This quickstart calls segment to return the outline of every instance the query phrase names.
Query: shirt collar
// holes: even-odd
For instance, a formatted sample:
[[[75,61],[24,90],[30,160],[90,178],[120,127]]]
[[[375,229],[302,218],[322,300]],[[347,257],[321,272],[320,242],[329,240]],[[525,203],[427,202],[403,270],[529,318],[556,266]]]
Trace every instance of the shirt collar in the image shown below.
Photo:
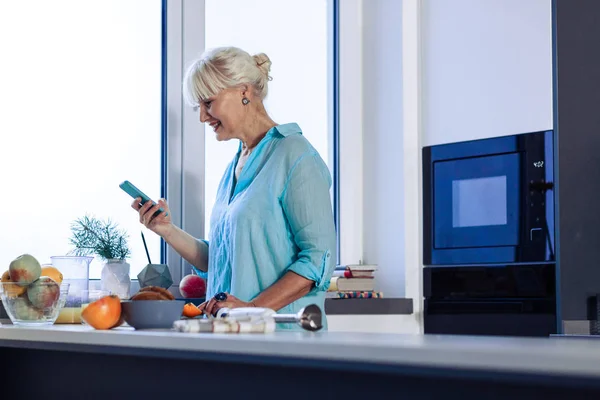
[[[283,124],[274,126],[270,131],[270,132],[274,133],[276,132],[285,137],[286,137],[292,134],[296,134],[297,133],[302,134],[302,132],[298,124],[296,123],[286,123],[288,124]]]
[[[271,128],[266,134],[265,136],[274,135],[278,133],[284,137],[286,137],[292,134],[296,134],[297,133],[302,134],[301,129],[297,123],[287,123],[285,124],[277,125]],[[238,152],[242,151],[242,140],[239,141]]]

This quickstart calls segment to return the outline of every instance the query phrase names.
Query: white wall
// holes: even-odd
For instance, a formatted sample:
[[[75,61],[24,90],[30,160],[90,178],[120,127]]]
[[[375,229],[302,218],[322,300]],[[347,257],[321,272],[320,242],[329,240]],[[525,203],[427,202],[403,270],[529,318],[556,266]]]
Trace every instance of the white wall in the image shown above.
[[[403,141],[402,126],[403,122],[402,101],[402,1],[394,0],[363,0],[363,158],[363,225],[364,229],[363,244],[363,262],[379,265],[377,289],[383,291],[385,297],[405,297],[404,262],[404,226]]]
[[[378,288],[387,297],[412,297],[416,314],[403,320],[401,329],[420,330],[422,304],[421,147],[427,145],[550,129],[552,124],[550,0],[343,0],[341,4],[341,22],[341,64],[341,143],[354,150],[349,159],[342,150],[342,178],[349,186],[358,182],[362,189],[362,197],[341,196],[347,214],[352,213],[352,227],[364,227],[360,232],[347,231],[342,220],[342,235],[353,234],[352,253],[343,262],[379,263]],[[400,328],[391,320],[382,321],[377,329],[393,331]],[[361,170],[345,169],[344,156],[347,163],[360,156]],[[359,96],[363,92],[360,112],[347,96]],[[362,69],[362,83],[356,83],[356,72]],[[362,125],[362,134],[355,128]],[[360,65],[356,60],[362,55]]]
[[[420,35],[420,1],[411,1],[403,1],[402,20],[402,60],[403,128],[402,132],[403,136],[404,196],[404,255],[405,297],[413,299],[413,314],[404,321],[406,325],[411,326],[418,332],[423,332],[422,273],[422,196],[421,145],[421,92],[420,88],[421,76]]]
[[[421,12],[422,96],[422,121],[423,127],[422,142],[423,146],[488,137],[492,137],[552,129],[551,0],[423,0]]]

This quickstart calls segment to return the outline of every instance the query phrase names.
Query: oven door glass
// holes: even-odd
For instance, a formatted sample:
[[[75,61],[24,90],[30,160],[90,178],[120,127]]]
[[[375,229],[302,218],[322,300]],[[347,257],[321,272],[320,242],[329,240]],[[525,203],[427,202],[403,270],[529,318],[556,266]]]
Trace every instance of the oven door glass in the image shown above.
[[[472,247],[516,246],[519,242],[520,202],[520,153],[505,154],[438,162],[434,163],[434,248],[441,249]]]

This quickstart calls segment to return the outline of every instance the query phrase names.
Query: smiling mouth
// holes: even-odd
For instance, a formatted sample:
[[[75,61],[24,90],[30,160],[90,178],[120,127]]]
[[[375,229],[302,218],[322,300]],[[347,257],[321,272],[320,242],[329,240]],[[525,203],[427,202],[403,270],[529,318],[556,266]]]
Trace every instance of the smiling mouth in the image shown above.
[[[211,123],[210,126],[212,127],[214,132],[216,132],[221,125],[221,123],[219,122],[214,122],[216,123]]]

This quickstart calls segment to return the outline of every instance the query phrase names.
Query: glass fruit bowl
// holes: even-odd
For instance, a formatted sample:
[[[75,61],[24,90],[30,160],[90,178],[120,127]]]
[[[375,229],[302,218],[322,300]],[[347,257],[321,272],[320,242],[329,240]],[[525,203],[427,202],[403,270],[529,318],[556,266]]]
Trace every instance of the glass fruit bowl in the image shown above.
[[[69,283],[61,283],[60,285],[49,278],[43,277],[29,284],[19,284],[12,282],[0,282],[0,297],[5,310],[14,325],[18,325],[41,326],[54,324],[58,316],[61,309],[65,304],[69,288]]]

